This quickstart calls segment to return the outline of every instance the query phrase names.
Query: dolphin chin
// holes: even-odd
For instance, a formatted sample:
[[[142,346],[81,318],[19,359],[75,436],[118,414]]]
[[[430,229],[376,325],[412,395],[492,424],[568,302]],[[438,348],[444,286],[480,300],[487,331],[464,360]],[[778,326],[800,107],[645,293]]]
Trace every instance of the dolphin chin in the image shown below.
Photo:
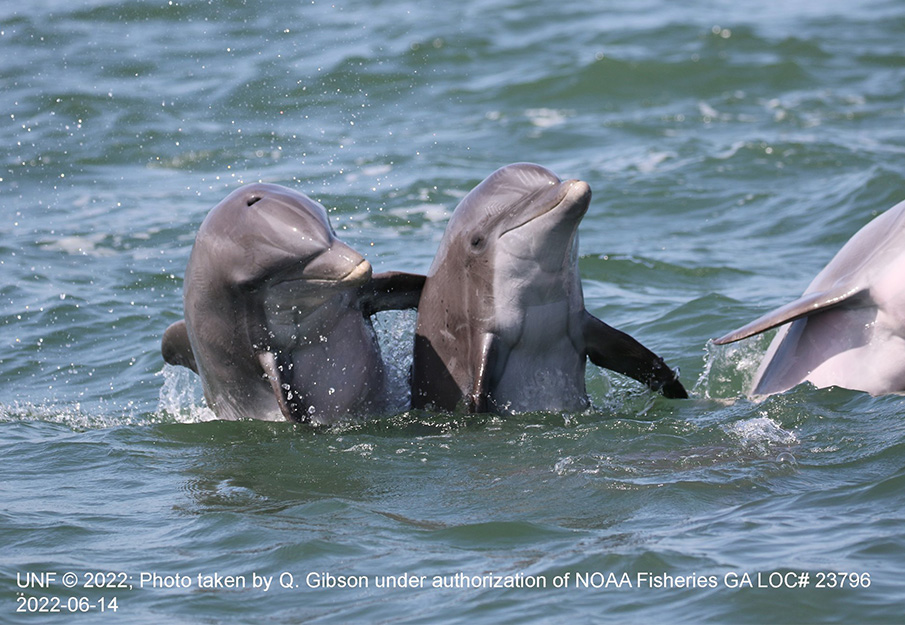
[[[356,267],[339,281],[349,286],[355,286],[366,283],[372,276],[372,265],[366,260],[362,260]]]

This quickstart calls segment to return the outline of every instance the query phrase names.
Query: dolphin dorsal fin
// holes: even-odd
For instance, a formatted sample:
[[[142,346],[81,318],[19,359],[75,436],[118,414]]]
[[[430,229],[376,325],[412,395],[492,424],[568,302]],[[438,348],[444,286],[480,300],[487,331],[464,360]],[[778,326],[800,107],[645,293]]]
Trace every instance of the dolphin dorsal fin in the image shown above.
[[[713,341],[717,345],[728,344],[769,330],[779,326],[846,303],[850,304],[868,293],[868,289],[861,286],[855,287],[847,285],[807,294],[754,320],[748,324]]]
[[[161,343],[161,351],[164,361],[169,364],[186,367],[198,374],[198,370],[193,351],[189,342],[186,325],[184,320],[180,320],[170,325],[164,333]]]

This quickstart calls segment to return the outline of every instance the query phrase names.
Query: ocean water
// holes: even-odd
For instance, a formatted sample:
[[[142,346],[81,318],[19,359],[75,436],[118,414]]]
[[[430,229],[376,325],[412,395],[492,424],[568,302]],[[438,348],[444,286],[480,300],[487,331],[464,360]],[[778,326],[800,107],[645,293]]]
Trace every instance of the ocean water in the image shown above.
[[[0,605],[0,622],[259,623],[900,623],[905,597],[905,405],[902,398],[804,386],[756,403],[744,394],[769,338],[718,348],[708,341],[796,297],[852,233],[905,195],[905,5],[891,0],[620,2],[493,0],[446,2],[382,1],[33,0],[0,6]],[[452,209],[468,190],[500,165],[529,160],[589,183],[595,195],[579,234],[586,307],[595,315],[633,335],[680,368],[691,399],[668,401],[617,375],[588,368],[591,409],[581,414],[533,413],[507,418],[411,412],[331,428],[212,420],[193,374],[163,365],[159,352],[161,332],[181,315],[182,276],[196,230],[207,211],[238,185],[258,180],[288,185],[323,202],[339,235],[381,269],[426,272]],[[402,393],[414,315],[381,314],[376,323]]]

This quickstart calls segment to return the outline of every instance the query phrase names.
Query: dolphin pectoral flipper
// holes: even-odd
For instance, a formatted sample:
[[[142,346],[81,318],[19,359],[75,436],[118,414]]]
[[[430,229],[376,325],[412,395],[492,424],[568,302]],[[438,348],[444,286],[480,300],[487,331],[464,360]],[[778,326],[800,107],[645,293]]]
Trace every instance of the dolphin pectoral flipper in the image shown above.
[[[180,320],[170,325],[164,333],[161,343],[161,351],[164,361],[169,364],[186,367],[198,374],[198,370],[194,355],[188,337],[185,320]]]
[[[806,294],[799,298],[754,320],[748,324],[713,341],[716,345],[721,345],[734,342],[769,330],[779,326],[830,308],[846,304],[853,304],[863,297],[868,296],[868,289],[847,285],[836,289],[832,289]]]
[[[665,397],[683,399],[688,397],[687,392],[679,380],[676,372],[667,366],[664,360],[629,335],[610,326],[585,311],[583,322],[583,331],[588,359],[596,365],[628,376],[645,384],[653,390],[660,391]]]
[[[467,400],[467,407],[469,413],[483,413],[491,410],[490,399],[492,388],[492,376],[499,362],[500,355],[500,340],[495,334],[488,332],[481,336],[479,359],[477,368],[474,373],[472,390]]]
[[[367,317],[379,312],[390,310],[397,310],[417,308],[426,277],[423,275],[392,271],[373,275],[371,279],[359,288],[359,304],[363,315]]]
[[[307,420],[296,416],[294,408],[294,403],[290,401],[289,394],[293,391],[284,389],[281,371],[274,354],[270,352],[262,352],[258,354],[258,360],[265,373],[272,388],[281,412],[287,421],[295,421],[304,422]]]

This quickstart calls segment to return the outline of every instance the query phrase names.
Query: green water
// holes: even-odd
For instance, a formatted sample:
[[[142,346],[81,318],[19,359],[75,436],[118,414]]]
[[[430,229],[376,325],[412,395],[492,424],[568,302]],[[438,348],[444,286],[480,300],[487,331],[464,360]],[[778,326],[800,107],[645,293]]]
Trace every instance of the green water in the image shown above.
[[[755,404],[743,395],[768,339],[718,349],[707,341],[795,298],[857,228],[905,197],[905,7],[897,2],[582,2],[190,2],[102,0],[75,2],[44,0],[0,7],[0,217],[0,622],[421,623],[897,623],[905,595],[905,429],[901,397],[804,386]],[[589,183],[595,196],[579,232],[586,307],[678,365],[692,399],[670,402],[619,376],[588,370],[592,409],[580,414],[529,414],[506,418],[410,412],[329,429],[270,423],[211,421],[192,374],[163,366],[158,345],[164,328],[182,315],[181,280],[196,229],[209,209],[240,184],[260,180],[288,185],[323,202],[339,235],[380,269],[426,272],[453,207],[468,190],[503,164],[527,160]],[[402,394],[414,315],[381,314],[376,324]],[[366,588],[327,587],[331,578],[363,577]],[[545,582],[547,587],[492,587],[495,580]],[[219,575],[248,586],[204,588]],[[87,612],[39,614],[41,607]]]

